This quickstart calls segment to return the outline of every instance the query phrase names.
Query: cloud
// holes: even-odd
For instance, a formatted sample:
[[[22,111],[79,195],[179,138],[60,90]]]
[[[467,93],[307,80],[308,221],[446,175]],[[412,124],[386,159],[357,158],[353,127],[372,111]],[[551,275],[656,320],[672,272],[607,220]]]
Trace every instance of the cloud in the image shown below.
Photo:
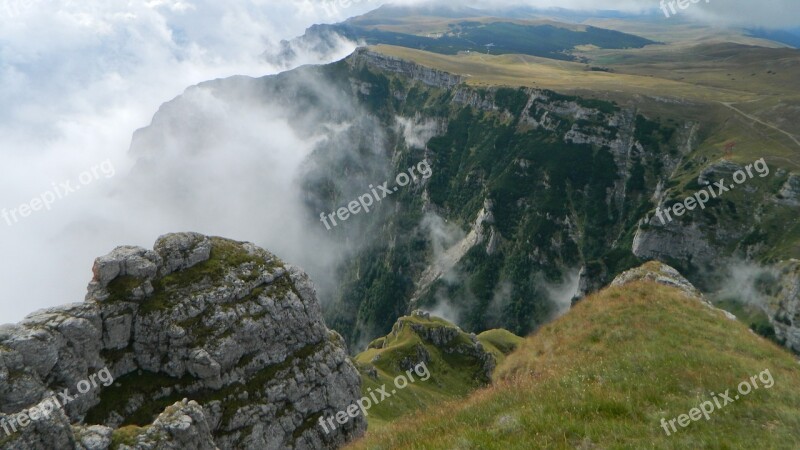
[[[232,146],[226,152],[210,153],[194,161],[175,159],[164,161],[210,177],[204,180],[174,177],[147,201],[130,193],[127,181],[136,161],[127,153],[135,130],[148,124],[159,105],[201,81],[238,75],[261,76],[279,71],[260,56],[269,45],[299,34],[319,17],[299,10],[293,2],[278,3],[259,0],[228,2],[162,0],[146,2],[8,0],[0,5],[0,114],[0,165],[6,169],[0,181],[0,209],[14,210],[63,181],[76,179],[83,171],[110,159],[118,173],[112,178],[100,180],[53,204],[52,211],[39,211],[11,225],[0,219],[0,246],[5,252],[0,264],[0,283],[6,290],[0,298],[1,322],[15,322],[35,309],[83,300],[93,259],[124,243],[150,247],[159,234],[174,231],[197,230],[257,241],[256,224],[280,216],[281,209],[295,207],[287,202],[238,204],[230,199],[249,188],[229,182],[220,188],[219,182],[237,176],[230,151],[241,152],[240,164],[262,169],[263,189],[285,182],[313,144],[290,129],[279,115],[268,116],[263,124],[254,122],[269,112],[263,111],[227,130]],[[269,124],[272,145],[294,151],[277,154],[272,160],[256,158],[246,139]],[[328,54],[302,58],[299,63],[332,61],[348,54],[353,48],[345,44]],[[191,198],[173,211],[174,197],[167,201],[165,194]],[[207,111],[223,107],[207,96]],[[245,226],[247,207],[254,211],[252,224]],[[209,209],[225,205],[216,221]],[[203,198],[208,202],[206,211],[196,207]],[[223,199],[220,189],[230,189],[230,196]],[[227,115],[223,108],[215,113]]]

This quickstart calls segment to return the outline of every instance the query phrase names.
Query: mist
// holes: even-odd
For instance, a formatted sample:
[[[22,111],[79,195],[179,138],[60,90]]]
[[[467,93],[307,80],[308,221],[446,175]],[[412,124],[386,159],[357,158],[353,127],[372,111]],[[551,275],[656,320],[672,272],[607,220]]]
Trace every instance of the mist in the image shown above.
[[[158,236],[167,232],[194,231],[256,242],[296,264],[315,242],[315,236],[302,233],[300,190],[288,192],[304,158],[324,136],[307,134],[287,126],[285,113],[261,107],[235,113],[206,89],[191,89],[190,97],[201,112],[220,121],[219,140],[209,151],[192,157],[180,151],[161,153],[155,171],[146,172],[142,156],[129,153],[133,131],[148,125],[161,105],[199,82],[238,75],[261,76],[281,71],[261,56],[270,45],[299,34],[320,18],[314,11],[303,11],[295,4],[276,4],[259,1],[228,3],[170,1],[118,3],[53,1],[12,4],[13,8],[0,8],[0,143],[0,164],[9,169],[0,181],[0,209],[16,212],[18,221],[0,219],[0,243],[6,256],[0,264],[0,280],[6,291],[2,297],[0,323],[16,322],[37,309],[83,301],[94,259],[121,245],[139,245],[150,249]],[[19,211],[67,179],[81,188],[22,219]],[[351,53],[356,44],[344,42],[326,54],[300,55],[297,64],[333,62]],[[101,176],[85,186],[78,182],[81,174],[108,160],[114,167],[114,176]],[[313,260],[324,266],[336,249],[325,248]],[[303,249],[291,251],[292,242],[307,242]],[[180,146],[175,135],[173,151]]]

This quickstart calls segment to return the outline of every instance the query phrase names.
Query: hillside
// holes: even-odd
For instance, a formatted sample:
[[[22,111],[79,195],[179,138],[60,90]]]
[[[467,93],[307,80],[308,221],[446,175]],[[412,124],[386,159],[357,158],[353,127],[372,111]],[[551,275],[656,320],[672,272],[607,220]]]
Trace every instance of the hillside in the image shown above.
[[[288,65],[297,55],[299,49],[312,49],[319,53],[334,48],[338,40],[343,39],[368,45],[395,45],[413,49],[425,50],[445,55],[477,53],[482,54],[519,54],[544,57],[567,61],[579,60],[573,50],[586,46],[607,49],[641,48],[657,42],[639,36],[608,29],[539,17],[515,17],[523,15],[499,11],[483,11],[470,8],[451,7],[384,5],[373,11],[337,24],[318,24],[308,28],[302,36],[282,42],[279,50],[268,53],[268,57],[272,62]]]
[[[351,348],[364,348],[375,338],[388,334],[397,319],[416,309],[435,310],[438,306],[455,309],[464,331],[477,333],[499,327],[523,336],[565,311],[573,299],[609,283],[618,273],[654,258],[673,265],[707,293],[724,288],[733,261],[744,260],[774,274],[787,289],[765,292],[766,301],[743,289],[720,300],[756,304],[768,318],[747,323],[797,350],[797,278],[779,264],[800,256],[800,223],[796,220],[800,194],[793,135],[767,119],[754,121],[738,101],[765,94],[706,84],[640,75],[587,70],[580,64],[540,58],[539,66],[518,63],[526,71],[508,74],[508,84],[534,84],[520,88],[478,83],[469,62],[484,63],[474,55],[449,56],[397,47],[360,48],[348,58],[327,66],[307,67],[260,79],[237,77],[202,84],[162,107],[150,126],[136,133],[130,152],[144,161],[131,176],[143,180],[155,173],[170,177],[184,169],[182,164],[164,164],[167,150],[191,159],[216,149],[217,136],[232,132],[204,109],[207,95],[245,116],[256,106],[280,110],[282,119],[298,134],[319,136],[296,182],[304,215],[286,227],[307,223],[309,237],[352,252],[335,267],[319,267],[319,257],[297,260],[318,280],[329,280],[320,291],[328,323],[342,333]],[[320,211],[334,211],[362,195],[370,187],[421,164],[427,164],[431,174],[392,194],[374,211],[328,231],[320,221]],[[654,215],[720,178],[726,178],[762,157],[769,168],[768,176],[754,176],[742,187],[671,223],[659,224]],[[756,85],[782,110],[792,111],[792,96],[779,100],[790,84]],[[504,62],[530,57],[506,55],[492,57]],[[722,150],[732,139],[737,145],[731,157]],[[135,187],[162,196],[152,183]],[[503,75],[484,64],[486,77]],[[541,68],[553,71],[549,79],[535,74]],[[729,49],[713,57],[720,61],[731,57]],[[573,81],[583,90],[576,94],[566,86]],[[173,206],[181,208],[181,198],[175,195]],[[576,77],[560,79],[565,71]],[[554,90],[544,87],[552,79]]]
[[[392,386],[394,379],[415,366],[422,364],[429,378],[412,383],[406,388],[397,390],[390,399],[372,407],[367,417],[369,429],[374,430],[407,414],[439,403],[445,400],[464,397],[476,389],[487,384],[499,363],[521,343],[523,339],[505,330],[499,329],[487,331],[479,335],[467,334],[453,324],[421,311],[415,311],[409,316],[401,317],[394,326],[391,333],[370,343],[369,348],[358,354],[353,359],[362,376],[362,395],[367,396],[369,392],[383,385]]]
[[[800,446],[800,366],[796,357],[753,333],[703,301],[693,287],[672,269],[657,263],[650,263],[619,278],[616,284],[581,301],[572,311],[530,336],[497,370],[494,385],[478,392],[465,401],[443,403],[377,431],[369,431],[366,437],[347,448],[356,449],[412,449],[424,441],[426,449],[478,448],[485,449],[574,448],[757,448],[792,449]],[[676,421],[677,431],[662,428],[661,419],[671,420],[728,391],[733,401],[682,428]],[[758,389],[734,399],[739,384],[755,376]]]

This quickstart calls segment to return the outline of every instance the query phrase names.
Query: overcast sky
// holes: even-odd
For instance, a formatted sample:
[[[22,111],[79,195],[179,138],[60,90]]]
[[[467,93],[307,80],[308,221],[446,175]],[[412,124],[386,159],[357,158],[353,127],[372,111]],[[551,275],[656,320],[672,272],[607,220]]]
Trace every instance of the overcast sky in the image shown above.
[[[0,0],[0,168],[0,209],[11,210],[55,190],[68,179],[74,187],[80,175],[108,160],[115,170],[97,171],[92,182],[52,203],[51,210],[39,211],[10,224],[0,217],[0,284],[4,288],[0,300],[0,323],[15,322],[37,308],[82,301],[93,258],[106,253],[118,245],[133,244],[150,247],[158,234],[172,231],[173,222],[162,222],[143,211],[122,211],[110,201],[132,163],[127,153],[133,131],[147,125],[160,105],[180,94],[185,88],[202,81],[239,74],[258,76],[277,72],[259,56],[282,39],[292,38],[314,23],[334,22],[378,7],[378,1],[349,2],[301,0],[245,0],[241,1],[195,0],[105,1],[93,0]],[[686,12],[707,21],[765,26],[797,25],[798,0],[713,0],[690,7]],[[547,0],[529,5],[641,10],[658,8],[657,1]],[[325,60],[344,57],[353,47],[345,45]],[[137,220],[148,220],[147,226],[118,227],[114,221],[135,224]],[[466,4],[485,7],[510,4],[498,1]],[[236,232],[242,228],[218,226],[213,231]],[[231,237],[256,241],[259,237],[244,235]],[[327,62],[308,57],[299,63]]]

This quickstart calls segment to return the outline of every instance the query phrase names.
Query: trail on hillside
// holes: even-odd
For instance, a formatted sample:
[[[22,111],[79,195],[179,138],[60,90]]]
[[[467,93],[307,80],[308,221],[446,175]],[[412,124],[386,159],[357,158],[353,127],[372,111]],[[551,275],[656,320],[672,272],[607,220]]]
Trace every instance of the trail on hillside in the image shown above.
[[[729,108],[749,119],[766,126],[786,135],[800,147],[800,142],[794,135],[783,130],[769,123],[763,121],[754,116],[748,114],[733,106],[733,104],[728,102],[718,102]]]

